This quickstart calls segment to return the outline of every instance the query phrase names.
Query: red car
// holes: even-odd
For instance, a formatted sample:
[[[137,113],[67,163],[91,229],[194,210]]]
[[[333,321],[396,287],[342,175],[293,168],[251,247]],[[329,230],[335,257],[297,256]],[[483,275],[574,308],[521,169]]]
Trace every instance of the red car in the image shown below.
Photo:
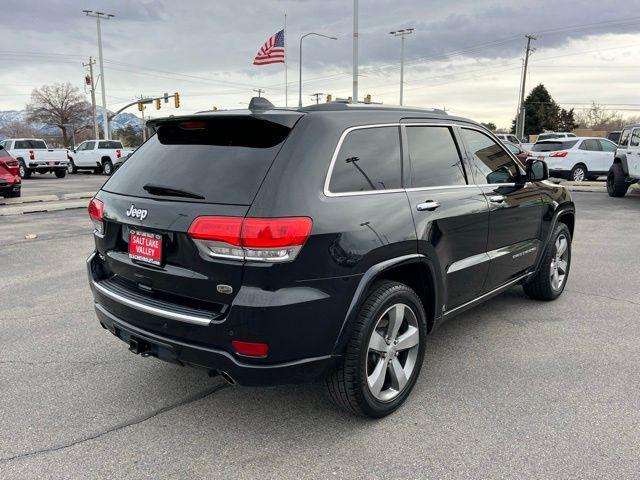
[[[19,175],[19,163],[0,145],[0,196],[3,196],[7,198],[20,197],[21,193],[21,179]]]

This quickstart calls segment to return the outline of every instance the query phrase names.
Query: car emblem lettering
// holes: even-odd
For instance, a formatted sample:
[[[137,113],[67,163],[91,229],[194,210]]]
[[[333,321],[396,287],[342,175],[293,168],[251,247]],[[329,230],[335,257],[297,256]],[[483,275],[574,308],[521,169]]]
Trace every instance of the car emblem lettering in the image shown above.
[[[128,217],[137,218],[141,220],[141,221],[145,219],[148,215],[148,210],[146,209],[142,209],[136,208],[134,204],[133,203],[127,211],[126,210],[126,214]]]

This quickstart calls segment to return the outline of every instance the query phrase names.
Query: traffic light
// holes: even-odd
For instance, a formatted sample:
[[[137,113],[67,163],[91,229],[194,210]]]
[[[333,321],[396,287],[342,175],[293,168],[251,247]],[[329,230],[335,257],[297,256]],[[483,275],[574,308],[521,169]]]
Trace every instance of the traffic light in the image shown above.
[[[369,94],[367,94],[364,101],[366,104],[370,104],[371,102],[371,95]]]
[[[144,104],[142,102],[138,102],[138,110],[141,112],[145,109]]]
[[[155,102],[155,106],[157,110],[160,110],[161,108],[161,101],[160,99],[156,99]]]
[[[180,97],[178,92],[175,92],[174,95],[174,100],[175,108],[179,108],[180,106]]]
[[[330,94],[329,93],[326,97],[326,101],[327,103],[332,102],[332,95]]]

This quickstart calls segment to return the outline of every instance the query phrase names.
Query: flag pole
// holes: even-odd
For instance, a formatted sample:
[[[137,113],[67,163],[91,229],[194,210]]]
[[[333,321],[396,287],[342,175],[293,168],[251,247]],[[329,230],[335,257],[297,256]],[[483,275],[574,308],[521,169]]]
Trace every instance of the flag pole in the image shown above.
[[[284,51],[285,83],[285,107],[289,106],[288,105],[288,81],[287,54],[287,50],[286,46],[287,42],[287,34],[286,30],[287,24],[287,15],[285,11],[284,18]]]

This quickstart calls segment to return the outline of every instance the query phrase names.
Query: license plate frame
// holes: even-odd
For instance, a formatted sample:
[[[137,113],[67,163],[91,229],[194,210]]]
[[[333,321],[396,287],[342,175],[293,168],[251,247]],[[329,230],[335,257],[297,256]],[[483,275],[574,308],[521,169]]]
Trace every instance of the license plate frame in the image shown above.
[[[128,252],[129,258],[135,261],[156,266],[162,266],[164,249],[163,235],[143,230],[133,229],[129,229],[129,241]]]

